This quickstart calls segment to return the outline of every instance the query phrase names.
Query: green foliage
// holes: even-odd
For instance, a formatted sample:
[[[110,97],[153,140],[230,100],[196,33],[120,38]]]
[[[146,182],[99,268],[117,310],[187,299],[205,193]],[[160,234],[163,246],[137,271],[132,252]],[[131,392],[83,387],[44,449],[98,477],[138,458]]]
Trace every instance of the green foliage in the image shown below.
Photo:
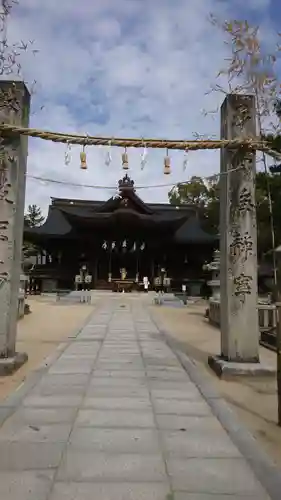
[[[170,203],[177,206],[185,204],[197,207],[203,223],[204,228],[210,232],[217,233],[219,225],[219,190],[218,183],[214,182],[209,184],[205,183],[201,177],[193,176],[188,184],[178,184],[172,188],[168,195]]]
[[[205,185],[202,178],[194,176],[191,179],[190,183],[184,184],[178,184],[168,193],[170,203],[174,205],[178,205],[183,203],[195,205],[197,207],[204,207],[209,199],[208,189]]]
[[[28,206],[27,212],[24,216],[24,223],[25,227],[36,227],[41,226],[44,220],[44,217],[41,210],[37,205],[33,204]],[[33,244],[27,241],[24,241],[23,244],[23,250],[22,248],[24,258],[28,258],[28,257],[36,255],[38,251],[37,247]]]
[[[276,245],[281,244],[281,220],[280,216],[281,212],[281,168],[275,170],[273,166],[270,173],[258,172],[256,178],[256,201],[258,228],[258,255],[261,257],[272,250],[272,245],[271,230],[269,222],[270,215],[268,199],[268,182],[270,187],[272,199],[273,216],[275,224]],[[219,233],[219,182],[214,183],[207,187],[202,178],[198,177],[193,177],[189,183],[176,186],[169,192],[169,200],[171,204],[177,205],[190,204],[197,207],[205,230],[214,233]]]
[[[277,98],[274,104],[274,107],[276,115],[281,119],[281,99],[279,99]]]
[[[27,212],[24,217],[24,220],[25,226],[31,227],[35,227],[39,226],[43,223],[44,219],[44,217],[41,210],[37,205],[33,204],[34,205],[29,205],[28,208]]]

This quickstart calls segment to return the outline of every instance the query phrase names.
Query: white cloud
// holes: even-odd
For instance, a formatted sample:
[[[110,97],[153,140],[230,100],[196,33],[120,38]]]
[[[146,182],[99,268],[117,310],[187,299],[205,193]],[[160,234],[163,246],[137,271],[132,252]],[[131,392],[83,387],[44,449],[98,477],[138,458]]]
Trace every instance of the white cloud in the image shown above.
[[[226,53],[222,35],[209,24],[207,17],[209,12],[215,12],[224,17],[235,14],[239,19],[243,5],[242,0],[172,0],[105,0],[101,2],[90,0],[47,1],[27,0],[21,2],[20,8],[15,8],[9,26],[10,40],[35,39],[34,45],[41,51],[36,57],[26,53],[22,60],[24,75],[29,81],[38,80],[37,93],[33,99],[35,112],[43,103],[45,109],[31,115],[31,125],[57,131],[68,131],[100,135],[149,136],[189,139],[195,131],[208,134],[219,134],[218,116],[203,117],[202,108],[214,109],[222,102],[223,94],[204,95],[222,65]],[[123,175],[121,168],[121,150],[114,150],[112,166],[104,167],[105,148],[89,148],[88,159],[89,171],[79,170],[79,148],[73,148],[73,160],[67,168],[64,164],[64,146],[38,140],[31,140],[28,164],[29,174],[81,183],[111,186]],[[182,170],[183,154],[171,152],[172,162],[172,176],[163,176],[163,151],[149,151],[148,163],[144,170],[140,169],[140,151],[129,151],[131,169],[130,174],[137,184],[147,185],[177,182],[195,174],[207,175],[219,170],[218,153],[204,152],[192,153],[187,171]],[[50,196],[82,197],[91,199],[108,197],[110,192],[67,187],[53,184],[45,186],[29,179],[27,187],[27,201],[47,207]],[[144,200],[166,201],[168,188],[139,191]],[[270,0],[252,0],[247,3],[249,9],[257,8],[264,18]]]

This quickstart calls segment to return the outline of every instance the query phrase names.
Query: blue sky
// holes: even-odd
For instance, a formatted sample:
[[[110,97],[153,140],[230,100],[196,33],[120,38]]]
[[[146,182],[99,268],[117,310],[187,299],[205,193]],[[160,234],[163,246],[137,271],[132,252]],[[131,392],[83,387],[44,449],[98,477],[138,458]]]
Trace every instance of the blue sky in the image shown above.
[[[23,76],[28,82],[37,81],[36,92],[32,100],[31,126],[61,131],[114,136],[145,136],[188,139],[196,132],[208,135],[219,135],[218,113],[204,117],[202,109],[217,109],[224,97],[219,93],[205,95],[223,65],[227,53],[222,34],[211,26],[207,19],[209,12],[214,13],[223,19],[237,18],[260,24],[265,40],[274,43],[280,25],[281,11],[278,0],[118,0],[63,0],[59,1],[20,0],[20,5],[14,8],[9,24],[9,40],[35,40],[34,44],[39,51],[35,57],[29,52],[22,57]],[[67,167],[64,163],[65,146],[37,140],[30,140],[28,174],[80,183],[113,186],[122,175],[120,149],[112,149],[112,164],[105,167],[106,148],[88,148],[89,170],[79,170],[79,147],[72,147],[72,161]],[[195,175],[209,175],[219,171],[219,155],[215,152],[191,152],[187,169],[183,171],[183,153],[172,153],[172,176],[163,176],[163,151],[148,151],[147,163],[144,169],[140,169],[140,150],[129,151],[130,173],[136,184],[147,185],[178,182]],[[80,189],[52,184],[44,184],[27,179],[27,202],[40,204],[45,210],[52,196],[97,199],[106,199],[112,194],[109,190]],[[167,201],[168,188],[142,190],[139,194],[146,201]]]

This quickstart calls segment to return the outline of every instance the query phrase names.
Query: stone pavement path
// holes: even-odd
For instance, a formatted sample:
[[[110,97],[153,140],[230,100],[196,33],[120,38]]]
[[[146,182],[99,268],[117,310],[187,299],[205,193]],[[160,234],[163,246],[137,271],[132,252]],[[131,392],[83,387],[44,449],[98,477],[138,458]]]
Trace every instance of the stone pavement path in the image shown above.
[[[268,497],[247,463],[212,413],[210,408],[184,370],[175,355],[165,343],[149,315],[144,299],[138,299],[107,295],[101,301],[88,323],[26,396],[0,429],[0,499],[7,500],[219,500],[264,500]]]

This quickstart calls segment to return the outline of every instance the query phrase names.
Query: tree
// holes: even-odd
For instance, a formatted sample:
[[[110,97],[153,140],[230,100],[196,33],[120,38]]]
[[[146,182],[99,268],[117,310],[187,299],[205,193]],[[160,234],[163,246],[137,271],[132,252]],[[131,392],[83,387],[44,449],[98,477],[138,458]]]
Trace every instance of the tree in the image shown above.
[[[268,183],[270,183],[271,190],[273,215],[275,223],[274,229],[277,244],[281,244],[281,220],[279,215],[281,212],[281,199],[280,195],[281,189],[281,169],[277,167],[271,167],[269,173],[262,172],[258,172],[256,176],[256,207],[257,211],[258,241],[258,256],[260,261],[266,255],[270,256],[272,248],[271,228],[268,222],[270,214],[268,200]],[[198,208],[200,217],[206,230],[213,233],[219,233],[219,182],[217,181],[208,185],[201,177],[192,177],[189,183],[175,185],[168,194],[170,203],[174,205],[186,205],[190,204]]]
[[[204,227],[208,232],[217,233],[219,228],[219,184],[216,177],[209,182],[204,181],[204,179],[197,176],[193,176],[190,181],[186,183],[178,184],[172,188],[168,194],[168,197],[171,204],[178,205],[189,204],[198,208],[200,218],[201,218]]]
[[[38,51],[33,46],[34,41],[30,40],[27,42],[22,41],[10,44],[7,35],[8,31],[7,27],[9,18],[11,15],[14,7],[19,4],[19,0],[0,0],[0,76],[8,76],[15,75],[20,76],[22,71],[20,60],[20,57],[23,52],[30,51],[30,49],[34,56]],[[33,82],[32,86],[37,82]]]
[[[200,177],[193,176],[189,183],[178,184],[172,188],[168,195],[170,203],[174,205],[185,204],[189,204],[194,205],[199,208],[204,208],[208,201],[209,196],[207,187],[204,183],[202,178]]]
[[[38,206],[34,204],[33,205],[29,205],[28,208],[27,212],[24,217],[24,223],[25,227],[36,227],[41,226],[44,220],[44,217],[41,210],[39,206]],[[24,241],[23,244],[23,256],[25,259],[29,257],[37,255],[38,251],[38,250],[37,246],[33,244],[28,241]]]
[[[42,225],[43,221],[44,221],[44,217],[40,208],[35,204],[33,204],[28,206],[28,208],[27,212],[24,217],[24,220],[25,226],[32,227],[36,227]]]

